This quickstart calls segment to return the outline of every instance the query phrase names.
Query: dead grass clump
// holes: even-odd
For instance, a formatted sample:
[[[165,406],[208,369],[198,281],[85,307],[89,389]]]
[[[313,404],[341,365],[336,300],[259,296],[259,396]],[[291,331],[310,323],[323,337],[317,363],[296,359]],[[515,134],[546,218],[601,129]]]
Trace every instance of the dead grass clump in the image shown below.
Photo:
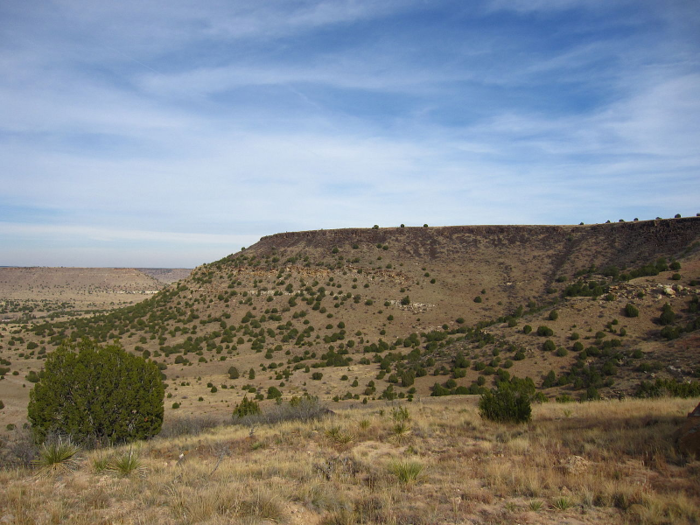
[[[188,417],[170,417],[166,419],[160,432],[157,437],[164,439],[170,439],[182,436],[196,436],[208,430],[221,425],[221,421],[216,418],[208,416],[192,416]]]
[[[237,514],[237,517],[244,518],[253,518],[269,520],[276,522],[281,521],[285,515],[283,504],[279,496],[267,490],[258,488],[254,494],[248,496],[240,502]]]
[[[331,419],[311,422],[291,421],[257,427],[252,438],[248,428],[237,425],[222,426],[205,433],[183,435],[167,440],[159,438],[137,445],[143,476],[108,475],[107,467],[128,454],[128,448],[103,449],[87,453],[87,460],[61,475],[60,483],[53,477],[35,477],[32,470],[0,470],[0,519],[14,523],[57,522],[86,523],[250,523],[273,522],[338,524],[540,522],[558,522],[582,513],[587,523],[691,524],[700,521],[700,462],[689,462],[672,449],[673,421],[689,408],[649,399],[642,404],[631,400],[632,409],[624,402],[602,403],[597,407],[572,406],[571,418],[544,418],[552,409],[543,405],[534,407],[533,423],[515,428],[491,424],[465,424],[470,415],[461,410],[411,410],[410,427],[424,429],[422,438],[411,432],[411,445],[400,443],[390,430],[397,422],[388,410],[381,417],[363,408],[347,411]],[[655,410],[654,403],[671,411]],[[185,461],[176,460],[185,451]]]
[[[31,466],[33,461],[37,459],[39,448],[34,442],[31,432],[27,429],[23,429],[17,428],[0,449],[0,465],[16,468],[26,468]]]
[[[320,513],[334,513],[352,510],[352,506],[351,502],[343,491],[338,489],[337,485],[320,481],[310,482],[302,486],[297,488],[294,498],[298,501],[302,503],[308,508]]]
[[[391,507],[391,503],[385,495],[368,494],[357,498],[354,504],[355,515],[357,519],[356,523],[385,523],[387,516],[387,509]]]
[[[199,488],[183,486],[171,486],[168,490],[169,502],[173,515],[180,523],[187,524],[200,523],[219,518],[227,520],[269,520],[273,522],[279,522],[285,518],[284,501],[280,496],[263,487],[251,488],[245,488],[238,484],[226,485],[217,484],[213,486],[205,485]]]
[[[361,522],[357,514],[353,511],[342,509],[342,510],[333,512],[323,517],[321,521],[321,525],[354,525]]]
[[[318,420],[333,414],[333,412],[327,408],[316,397],[302,397],[289,402],[272,406],[261,413],[248,415],[234,420],[234,424],[238,424],[248,426],[273,425],[285,422],[301,422],[305,423]]]

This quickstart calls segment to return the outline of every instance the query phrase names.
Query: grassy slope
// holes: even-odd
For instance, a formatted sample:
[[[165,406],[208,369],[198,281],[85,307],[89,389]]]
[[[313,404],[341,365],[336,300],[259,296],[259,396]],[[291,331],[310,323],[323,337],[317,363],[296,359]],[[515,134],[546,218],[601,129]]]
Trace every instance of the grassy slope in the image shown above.
[[[208,523],[372,524],[499,523],[624,523],[673,524],[697,523],[700,517],[700,461],[689,462],[674,451],[671,436],[687,412],[695,406],[697,400],[632,400],[560,405],[553,403],[535,406],[532,424],[521,426],[502,426],[481,421],[472,398],[431,399],[408,406],[410,418],[401,429],[392,418],[394,406],[383,404],[338,412],[320,421],[256,427],[253,433],[245,426],[223,426],[198,435],[152,440],[135,448],[141,467],[127,476],[103,468],[111,459],[125,456],[127,448],[81,453],[77,470],[56,475],[38,475],[24,469],[0,471],[0,520],[16,523]]]

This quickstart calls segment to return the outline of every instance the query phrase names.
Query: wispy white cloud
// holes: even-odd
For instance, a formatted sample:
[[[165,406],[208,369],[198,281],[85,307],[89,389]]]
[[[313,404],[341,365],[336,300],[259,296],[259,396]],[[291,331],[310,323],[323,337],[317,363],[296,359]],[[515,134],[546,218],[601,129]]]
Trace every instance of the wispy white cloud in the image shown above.
[[[557,12],[574,9],[580,9],[597,10],[602,8],[620,5],[629,4],[632,0],[491,0],[487,3],[492,10],[510,10],[523,13],[536,12]]]
[[[130,1],[110,4],[77,0],[46,5],[33,1],[0,6],[0,70],[8,74],[0,76],[0,239],[5,239],[2,257],[41,262],[62,251],[55,240],[74,247],[75,257],[116,257],[134,257],[150,243],[168,260],[195,253],[216,259],[266,234],[298,229],[407,224],[591,222],[658,207],[654,214],[689,213],[700,195],[696,183],[700,160],[700,107],[696,95],[700,86],[699,42],[684,28],[682,1],[665,10],[653,3],[559,1],[458,3],[341,1],[243,2]],[[677,191],[667,191],[670,176]]]
[[[139,230],[119,230],[85,226],[52,225],[42,224],[21,224],[6,222],[0,222],[0,235],[8,236],[23,237],[52,238],[54,240],[64,238],[80,238],[84,240],[88,239],[101,242],[122,241],[177,243],[192,245],[202,244],[211,245],[219,245],[227,247],[258,240],[255,236],[247,235],[232,235],[201,233],[190,233],[176,232]]]

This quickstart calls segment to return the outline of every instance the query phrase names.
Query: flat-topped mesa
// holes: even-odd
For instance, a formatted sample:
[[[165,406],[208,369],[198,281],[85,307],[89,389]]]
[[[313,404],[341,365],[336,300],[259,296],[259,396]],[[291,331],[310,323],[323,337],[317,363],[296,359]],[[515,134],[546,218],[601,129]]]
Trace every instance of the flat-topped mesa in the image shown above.
[[[324,230],[314,230],[280,233],[262,237],[259,243],[276,245],[281,244],[291,245],[312,239],[320,244],[324,243],[351,242],[364,242],[375,243],[398,239],[403,240],[415,240],[439,238],[451,238],[462,235],[487,238],[498,238],[505,235],[525,235],[545,230],[549,233],[569,232],[574,226],[541,226],[519,225],[476,225],[472,226],[411,227],[365,228],[351,228]]]
[[[287,232],[263,237],[248,249],[255,253],[266,254],[276,250],[330,249],[364,245],[385,244],[402,255],[433,258],[447,255],[464,256],[476,248],[521,249],[525,246],[533,250],[533,254],[548,252],[549,257],[568,259],[574,255],[593,264],[608,264],[627,265],[652,260],[660,256],[678,257],[694,243],[700,241],[700,217],[584,225],[493,225],[426,227],[357,228]]]

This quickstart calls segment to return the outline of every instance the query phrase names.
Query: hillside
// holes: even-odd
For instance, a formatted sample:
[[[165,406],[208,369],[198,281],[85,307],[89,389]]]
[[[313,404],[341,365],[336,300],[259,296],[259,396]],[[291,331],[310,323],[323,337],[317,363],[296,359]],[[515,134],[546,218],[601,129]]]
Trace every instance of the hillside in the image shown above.
[[[59,323],[38,323],[0,338],[2,357],[11,363],[0,386],[0,397],[9,408],[0,414],[5,420],[20,424],[28,392],[27,373],[40,370],[42,357],[65,338],[93,337],[105,342],[118,338],[127,349],[158,361],[168,379],[167,413],[227,415],[244,395],[271,399],[307,393],[343,403],[444,394],[476,393],[500,380],[529,377],[546,397],[569,396],[574,399],[635,394],[641,381],[658,378],[685,381],[698,373],[700,343],[697,318],[698,284],[700,277],[700,217],[580,226],[476,226],[356,229],[285,233],[265,237],[251,247],[194,270],[191,275],[141,303],[102,316]],[[662,308],[667,302],[671,311],[662,323]],[[635,317],[625,312],[628,302],[636,311]]]

